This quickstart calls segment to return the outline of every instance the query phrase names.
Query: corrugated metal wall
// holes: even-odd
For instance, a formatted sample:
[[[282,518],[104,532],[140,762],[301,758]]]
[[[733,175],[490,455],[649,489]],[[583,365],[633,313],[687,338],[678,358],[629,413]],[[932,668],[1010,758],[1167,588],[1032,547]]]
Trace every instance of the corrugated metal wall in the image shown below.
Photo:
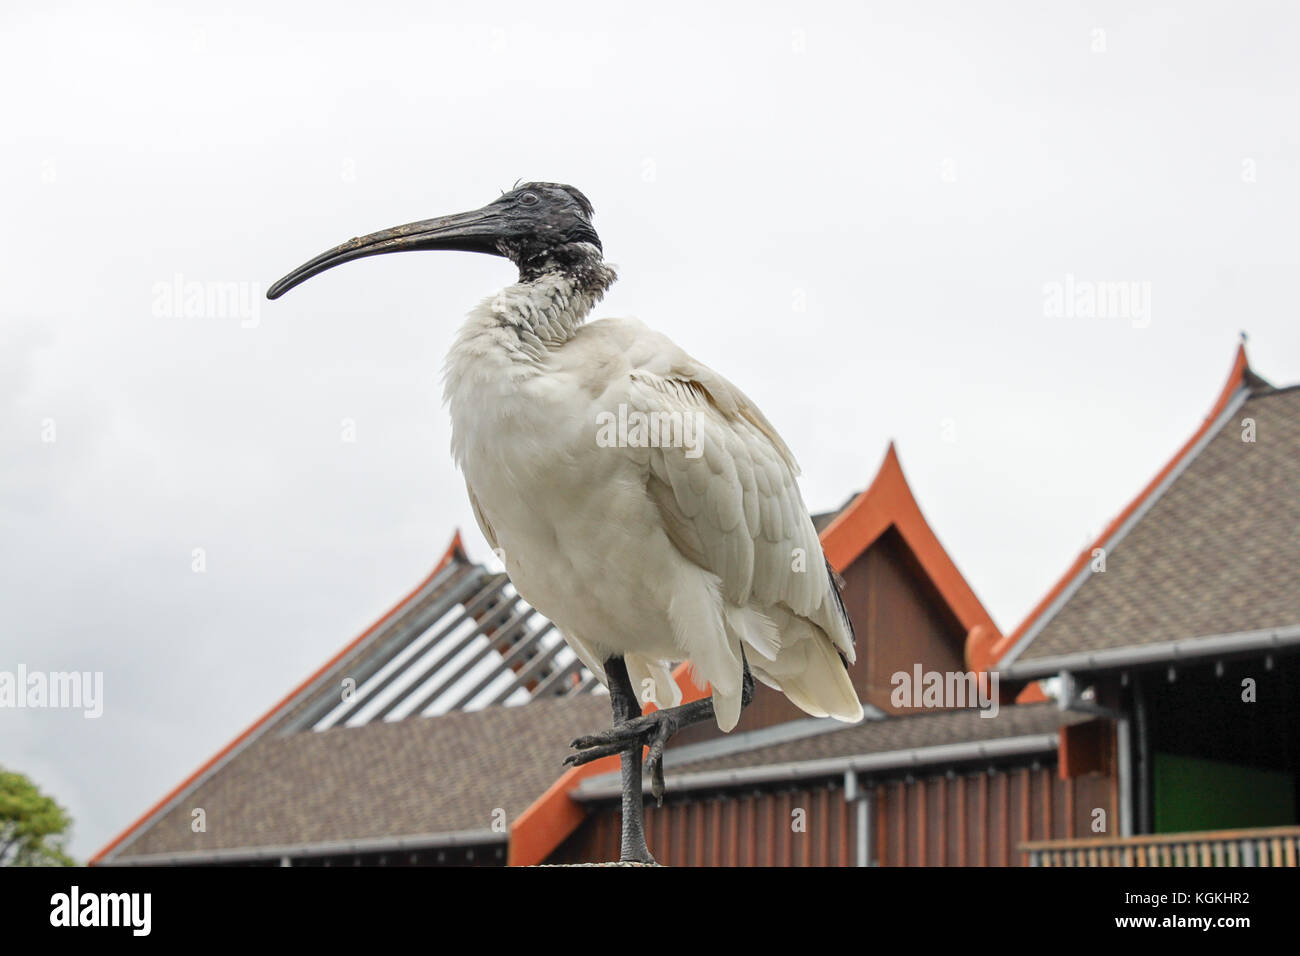
[[[909,781],[893,781],[873,787],[874,857],[879,865],[1021,865],[1026,861],[1016,848],[1022,841],[1089,836],[1095,809],[1105,810],[1105,822],[1113,836],[1119,821],[1115,815],[1113,778],[1097,774],[1062,781],[1053,766],[996,769],[971,775],[917,777]]]
[[[1110,835],[1116,835],[1115,778],[1094,773],[1071,780],[1060,780],[1054,766],[998,768],[971,774],[921,776],[871,785],[871,859],[879,865],[1021,865],[1026,861],[1016,848],[1021,841],[1090,836],[1095,809],[1103,809]],[[858,841],[856,806],[846,801],[839,781],[796,790],[731,792],[696,799],[680,798],[646,810],[648,844],[659,862],[671,866],[856,865]],[[595,807],[585,822],[550,858],[551,863],[591,862],[618,859],[620,819],[616,804]]]
[[[667,801],[661,809],[650,800],[646,809],[647,843],[660,864],[673,866],[798,866],[851,865],[857,839],[853,808],[845,802],[842,785],[824,783],[819,786],[775,792],[737,791],[702,798]],[[586,821],[547,861],[551,863],[589,862],[618,859],[620,820],[617,804],[594,808]],[[800,831],[791,824],[797,820],[804,829]]]

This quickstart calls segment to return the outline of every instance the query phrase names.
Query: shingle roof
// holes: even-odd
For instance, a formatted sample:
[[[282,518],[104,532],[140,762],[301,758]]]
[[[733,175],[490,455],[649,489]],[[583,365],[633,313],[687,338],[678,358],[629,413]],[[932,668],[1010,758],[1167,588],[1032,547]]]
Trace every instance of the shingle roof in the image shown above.
[[[337,842],[411,834],[422,837],[459,831],[467,819],[486,829],[496,807],[516,816],[547,788],[564,754],[533,766],[531,754],[522,754],[517,765],[485,744],[480,755],[464,741],[526,739],[541,745],[555,744],[546,734],[532,736],[534,724],[561,736],[604,727],[608,722],[606,697],[591,694],[598,684],[547,621],[526,605],[504,578],[466,559],[458,533],[432,573],[388,612],[103,849],[90,862],[171,853]],[[481,761],[501,792],[484,817],[482,808],[489,795],[474,789],[486,778],[481,774],[467,781],[456,767],[461,760]],[[531,697],[553,703],[582,697],[583,703],[528,709],[528,718],[505,713],[499,704],[521,705]],[[201,806],[213,823],[204,834],[189,833],[190,812]],[[344,678],[352,680],[352,696],[341,699]],[[452,708],[452,719],[429,719]],[[598,715],[595,723],[580,718],[589,712]]]
[[[1295,568],[1300,567],[1300,387],[1256,390],[1226,421],[1130,530],[1107,552],[1105,573],[1088,573],[1080,587],[1017,656],[1017,663],[1067,654],[1282,627],[1300,623],[1300,585]],[[1255,442],[1243,441],[1243,419],[1255,421]]]
[[[1060,711],[1053,702],[1002,706],[994,717],[983,716],[976,708],[890,717],[874,720],[817,735],[736,753],[673,765],[666,777],[682,774],[892,752],[941,745],[989,740],[1053,732],[1060,727],[1092,719],[1090,715]]]
[[[555,780],[571,737],[608,726],[610,705],[606,696],[585,694],[576,697],[539,699],[523,705],[367,724],[261,736],[161,817],[121,852],[116,860],[127,863],[134,856],[415,836],[491,828],[498,808],[512,821]],[[193,833],[190,826],[194,807],[205,810],[207,832]]]

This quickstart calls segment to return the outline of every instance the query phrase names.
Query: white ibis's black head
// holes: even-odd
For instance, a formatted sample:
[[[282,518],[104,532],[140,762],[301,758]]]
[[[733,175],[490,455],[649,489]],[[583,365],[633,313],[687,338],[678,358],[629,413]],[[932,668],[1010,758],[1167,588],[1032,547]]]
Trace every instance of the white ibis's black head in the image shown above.
[[[454,250],[492,254],[508,258],[519,268],[522,278],[530,278],[548,271],[576,271],[601,260],[601,243],[591,221],[594,209],[588,199],[575,187],[552,183],[527,183],[510,190],[488,205],[475,211],[415,222],[352,239],[303,264],[271,286],[266,296],[273,300],[313,276],[342,263],[369,256],[412,250]]]

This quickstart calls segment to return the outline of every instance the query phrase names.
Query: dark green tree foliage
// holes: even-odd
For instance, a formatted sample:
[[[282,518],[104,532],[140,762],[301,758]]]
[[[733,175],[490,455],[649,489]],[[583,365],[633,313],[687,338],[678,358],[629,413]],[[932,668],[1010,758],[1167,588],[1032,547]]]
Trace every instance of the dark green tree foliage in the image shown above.
[[[72,822],[66,811],[51,798],[45,795],[26,776],[0,768],[0,866],[69,866],[77,864],[64,850],[64,842]]]

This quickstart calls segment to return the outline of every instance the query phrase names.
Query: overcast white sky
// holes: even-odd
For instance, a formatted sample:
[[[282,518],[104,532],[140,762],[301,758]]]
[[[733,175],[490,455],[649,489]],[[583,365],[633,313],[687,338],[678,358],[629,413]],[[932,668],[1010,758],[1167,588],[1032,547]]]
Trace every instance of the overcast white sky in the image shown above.
[[[179,14],[170,4],[6,4],[0,16],[0,88],[4,89],[0,230],[0,669],[103,671],[103,718],[53,711],[0,711],[0,764],[26,772],[73,811],[76,855],[88,856],[416,584],[460,526],[473,557],[488,558],[451,461],[439,380],[442,358],[467,308],[514,277],[504,260],[446,253],[373,258],[321,276],[274,304],[259,300],[265,286],[307,258],[355,234],[483,204],[520,178],[573,182],[593,199],[607,254],[623,275],[599,314],[640,316],[740,385],[758,402],[800,456],[809,506],[832,508],[871,478],[891,437],[929,521],[1002,628],[1013,628],[1074,557],[1196,428],[1224,381],[1242,328],[1256,369],[1276,383],[1300,382],[1300,330],[1293,298],[1300,247],[1298,14],[1293,4],[989,3],[508,4],[256,3]],[[1102,318],[1048,316],[1044,286],[1076,282],[1149,282],[1149,316]],[[258,296],[256,316],[187,315],[159,298],[178,275],[183,283],[239,282]],[[206,550],[207,573],[192,572],[194,548]],[[356,442],[341,441],[342,420],[355,421]]]

